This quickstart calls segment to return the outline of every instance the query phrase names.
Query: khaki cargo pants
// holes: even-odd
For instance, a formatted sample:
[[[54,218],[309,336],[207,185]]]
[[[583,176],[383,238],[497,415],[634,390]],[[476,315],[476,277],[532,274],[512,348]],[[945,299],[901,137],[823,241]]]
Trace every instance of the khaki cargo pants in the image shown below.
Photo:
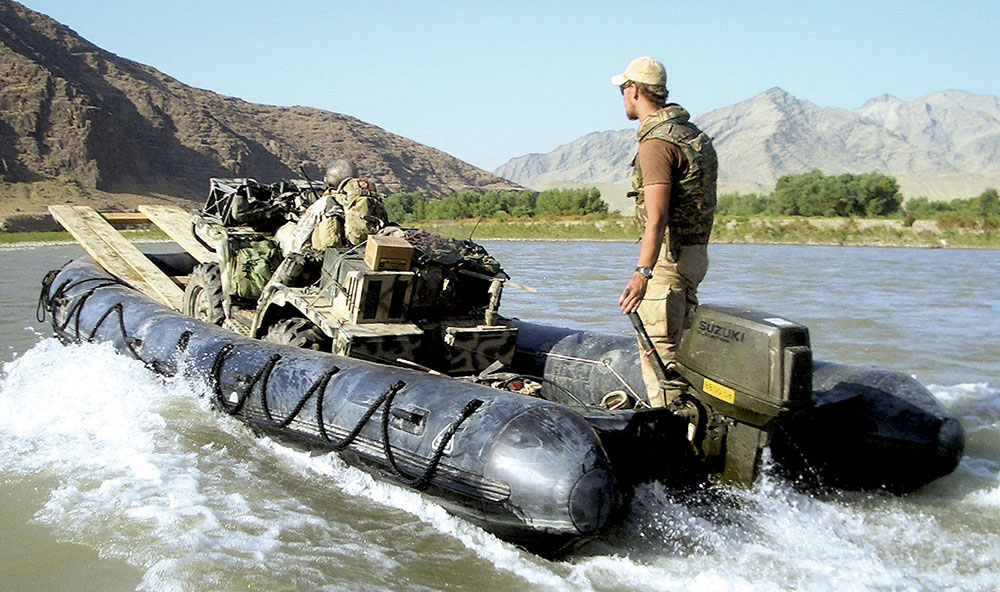
[[[648,283],[645,295],[637,311],[663,363],[672,361],[683,330],[689,326],[698,303],[696,292],[707,271],[708,265],[707,244],[682,246],[678,248],[676,258],[672,256],[665,242],[653,270],[653,277]],[[659,389],[658,381],[640,343],[640,354],[642,374],[649,401],[655,406],[663,406],[663,397]]]

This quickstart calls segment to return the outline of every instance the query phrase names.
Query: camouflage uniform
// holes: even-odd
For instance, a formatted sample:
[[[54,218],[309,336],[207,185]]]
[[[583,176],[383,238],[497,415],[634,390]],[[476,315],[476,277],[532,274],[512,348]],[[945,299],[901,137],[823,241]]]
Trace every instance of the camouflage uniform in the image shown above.
[[[716,201],[717,159],[710,138],[690,122],[688,112],[677,105],[671,104],[644,118],[638,131],[639,144],[651,139],[659,139],[678,146],[688,163],[686,174],[671,182],[667,229],[664,240],[638,312],[661,358],[665,363],[673,360],[676,347],[697,305],[697,288],[704,277],[708,266],[707,245],[713,224]],[[646,222],[642,173],[637,157],[633,162],[633,189],[636,194],[636,211],[644,226]],[[661,396],[656,377],[643,355],[642,373],[650,401],[657,401]]]

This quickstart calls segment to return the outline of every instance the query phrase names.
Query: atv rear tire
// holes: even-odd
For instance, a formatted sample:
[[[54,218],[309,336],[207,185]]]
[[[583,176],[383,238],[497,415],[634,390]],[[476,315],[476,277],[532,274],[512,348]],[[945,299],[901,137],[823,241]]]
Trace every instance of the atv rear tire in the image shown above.
[[[269,342],[293,346],[299,348],[320,351],[330,351],[330,339],[326,336],[310,321],[300,318],[292,318],[279,321],[270,326],[264,340]]]
[[[195,266],[190,275],[185,289],[182,303],[184,314],[201,321],[216,325],[222,325],[225,318],[223,306],[223,299],[221,273],[217,263],[204,263]]]

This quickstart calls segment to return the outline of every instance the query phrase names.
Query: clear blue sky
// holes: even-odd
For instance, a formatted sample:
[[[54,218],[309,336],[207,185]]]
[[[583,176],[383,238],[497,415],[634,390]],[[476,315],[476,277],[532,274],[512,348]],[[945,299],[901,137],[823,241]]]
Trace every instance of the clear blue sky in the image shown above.
[[[885,92],[907,101],[948,88],[1000,96],[1000,1],[809,1],[633,2],[459,1],[181,0],[154,3],[142,0],[22,0],[27,7],[51,16],[105,50],[154,67],[186,84],[257,103],[308,106],[346,114],[441,150],[487,170],[528,152],[547,152],[592,131],[627,128],[619,95],[608,80],[636,56],[651,55],[665,63],[671,97],[697,115],[744,100],[775,85],[820,106],[852,109]]]

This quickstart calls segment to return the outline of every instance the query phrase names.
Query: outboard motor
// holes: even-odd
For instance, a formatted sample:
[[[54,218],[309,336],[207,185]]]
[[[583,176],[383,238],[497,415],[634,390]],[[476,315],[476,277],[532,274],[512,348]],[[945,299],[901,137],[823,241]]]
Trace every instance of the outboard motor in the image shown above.
[[[783,420],[812,405],[812,357],[808,329],[804,326],[780,317],[746,309],[708,306],[701,305],[697,310],[690,327],[685,330],[675,356],[676,371],[690,384],[688,408],[692,421],[691,440],[721,476],[723,482],[751,484],[760,470],[763,448],[769,445],[775,428]]]

